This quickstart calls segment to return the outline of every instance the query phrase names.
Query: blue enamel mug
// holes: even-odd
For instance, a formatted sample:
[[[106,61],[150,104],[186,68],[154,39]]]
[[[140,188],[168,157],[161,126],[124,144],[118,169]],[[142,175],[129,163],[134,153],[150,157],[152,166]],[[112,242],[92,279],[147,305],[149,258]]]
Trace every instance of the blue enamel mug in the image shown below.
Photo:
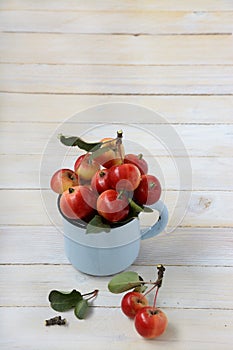
[[[159,212],[159,220],[150,227],[145,229],[141,229],[140,224],[140,218],[135,218],[123,225],[111,228],[110,232],[90,233],[86,234],[86,229],[87,228],[70,220],[68,220],[62,215],[65,252],[68,259],[75,268],[81,272],[95,276],[106,276],[118,273],[129,267],[136,259],[139,253],[141,240],[152,238],[164,230],[168,222],[168,210],[161,200],[152,205],[149,207]]]

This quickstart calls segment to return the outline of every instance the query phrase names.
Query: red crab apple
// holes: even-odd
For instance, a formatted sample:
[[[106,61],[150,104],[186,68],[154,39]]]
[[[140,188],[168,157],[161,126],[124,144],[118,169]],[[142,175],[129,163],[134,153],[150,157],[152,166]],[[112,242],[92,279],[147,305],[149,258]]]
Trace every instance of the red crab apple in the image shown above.
[[[118,193],[118,192],[112,189],[108,189],[100,194],[97,200],[97,210],[99,214],[107,220],[111,222],[116,222],[120,221],[124,219],[128,216],[129,212],[129,205],[127,197],[122,193]]]
[[[57,170],[53,175],[50,181],[50,186],[53,191],[57,193],[61,194],[70,187],[75,186],[79,184],[77,174],[73,171],[69,169],[59,169],[61,170]]]
[[[122,143],[118,145],[117,144],[117,139],[109,138],[104,138],[99,141],[103,143],[101,147],[101,148],[105,148],[107,147],[110,149],[105,152],[101,154],[101,155],[95,158],[96,162],[97,162],[103,166],[103,167],[108,168],[113,167],[111,166],[122,164],[125,152],[124,151],[124,147]]]
[[[109,189],[111,187],[109,186],[108,173],[109,169],[102,169],[98,171],[97,171],[92,178],[91,183],[91,187],[94,189],[92,190],[99,192],[97,193],[101,193]]]
[[[96,197],[93,191],[89,187],[80,185],[79,186],[71,187],[69,189],[62,193],[60,200],[60,208],[62,213],[67,217],[71,219],[77,219],[88,220],[95,213],[96,203]]]
[[[141,180],[139,185],[134,192],[134,200],[140,205],[150,205],[156,203],[159,199],[161,195],[161,186],[159,181],[155,176],[146,174],[148,175],[142,175]]]
[[[109,179],[111,187],[119,191],[123,190],[130,191],[134,191],[138,186],[140,182],[141,176],[139,169],[134,165],[132,164],[124,164],[120,165],[117,165],[110,168],[109,173]]]
[[[148,306],[144,306],[146,307],[141,308],[137,313],[134,320],[134,324],[137,331],[142,337],[150,339],[155,338],[163,334],[167,326],[168,321],[166,316],[164,312],[160,309],[156,307]]]
[[[91,180],[91,179],[96,172],[97,171],[100,169],[100,165],[93,159],[91,159],[91,154],[89,153],[82,155],[76,160],[74,167],[75,172],[81,180],[87,181]]]
[[[126,156],[125,154],[124,163],[128,163],[136,165],[139,169],[142,175],[147,174],[148,170],[148,165],[144,158],[142,154],[135,155],[137,154],[127,154]]]
[[[130,318],[134,318],[137,312],[142,308],[148,305],[148,301],[146,297],[141,293],[134,291],[126,293],[122,299],[121,304],[121,308],[124,314]]]

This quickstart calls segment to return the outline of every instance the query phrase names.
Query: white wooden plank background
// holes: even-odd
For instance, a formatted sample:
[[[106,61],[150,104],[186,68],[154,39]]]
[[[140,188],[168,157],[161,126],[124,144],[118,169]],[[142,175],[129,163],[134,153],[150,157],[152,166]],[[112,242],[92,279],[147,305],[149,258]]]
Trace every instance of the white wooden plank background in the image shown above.
[[[219,349],[232,350],[233,319],[232,315],[233,221],[233,203],[232,172],[233,168],[232,67],[233,56],[232,27],[233,2],[229,0],[151,1],[112,0],[60,1],[2,0],[0,4],[0,133],[0,159],[1,163],[0,188],[1,199],[0,204],[0,315],[2,322],[0,342],[1,349],[45,349],[49,347],[65,349],[120,349],[171,348],[175,350]],[[107,291],[108,277],[98,278],[87,276],[75,270],[64,255],[62,235],[49,219],[42,202],[39,177],[40,164],[47,141],[59,125],[76,113],[92,106],[113,102],[133,103],[153,109],[162,115],[178,134],[187,150],[193,174],[192,184],[179,184],[167,153],[157,142],[151,151],[156,157],[164,173],[166,202],[171,212],[179,191],[191,197],[185,217],[176,230],[142,242],[140,253],[131,269],[148,278],[153,278],[157,263],[164,263],[167,268],[165,279],[158,301],[169,317],[168,331],[156,341],[146,342],[135,334],[132,323],[123,317],[119,308],[121,296],[113,295]],[[100,295],[95,301],[87,320],[78,323],[71,311],[65,314],[69,322],[68,327],[44,327],[44,320],[55,314],[48,306],[47,295],[52,288],[89,290],[100,288]],[[162,132],[166,126],[155,122],[150,125],[151,130]],[[42,194],[53,198],[48,186],[44,186]],[[86,122],[95,124],[95,119]],[[128,123],[136,122],[129,118]],[[145,126],[141,120],[139,126]]]
[[[19,0],[3,0],[1,3],[1,8],[12,10],[17,9],[18,11],[27,10],[40,10],[47,11],[45,10],[62,11],[66,10],[73,11],[98,11],[107,10],[111,11],[144,10],[156,10],[179,11],[177,10],[203,11],[207,10],[212,11],[228,11],[233,10],[233,6],[231,0],[216,0],[208,1],[196,0],[195,3],[192,1],[180,0],[175,2],[172,0],[159,0],[155,2],[151,2],[150,0],[145,0],[142,2],[133,2],[130,0],[103,0],[100,4],[94,0],[88,0],[84,2],[78,2],[75,0],[60,1],[58,2],[54,0],[49,1],[43,0],[35,2],[32,0],[24,0],[23,3]],[[122,26],[120,22],[118,26]]]
[[[218,35],[194,35],[176,36],[172,35],[160,36],[152,36],[142,35],[138,36],[130,35],[84,35],[68,34],[64,35],[33,33],[5,33],[0,36],[1,46],[1,62],[14,63],[28,63],[63,64],[102,65],[106,63],[112,65],[120,64],[129,65],[141,65],[145,66],[150,65],[154,66],[159,65],[182,65],[186,64],[191,65],[226,65],[232,63],[233,43],[232,36],[228,34]],[[175,56],[174,53],[177,47],[180,47]],[[191,59],[189,54],[191,49],[193,53]],[[94,51],[94,57],[90,54]]]
[[[156,111],[164,116],[169,123],[176,124],[196,124],[200,125],[205,124],[228,124],[232,123],[232,114],[233,97],[224,95],[220,96],[213,95],[209,96],[204,95],[196,96],[164,96],[126,95],[119,96],[113,95],[73,95],[63,93],[61,94],[40,94],[0,93],[0,97],[2,120],[4,114],[4,121],[9,122],[48,122],[59,123],[78,112],[86,109],[92,106],[111,102],[115,103],[120,102],[138,104]],[[23,108],[27,103],[27,109]]]
[[[178,95],[182,94],[186,95],[193,94],[215,94],[220,95],[232,93],[232,78],[233,71],[232,66],[224,65],[213,65],[205,66],[201,65],[169,66],[142,66],[98,65],[94,66],[90,65],[46,65],[30,64],[26,65],[18,64],[1,64],[1,77],[0,88],[2,92],[41,93],[45,93],[106,94],[144,94],[148,95],[159,94],[165,95],[170,94]],[[46,81],[44,79],[49,76]]]

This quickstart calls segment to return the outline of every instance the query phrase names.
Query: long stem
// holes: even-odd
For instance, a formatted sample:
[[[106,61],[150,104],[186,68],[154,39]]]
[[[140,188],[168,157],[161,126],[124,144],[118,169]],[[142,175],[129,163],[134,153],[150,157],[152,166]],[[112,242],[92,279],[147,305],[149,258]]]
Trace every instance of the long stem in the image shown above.
[[[156,306],[156,303],[159,289],[159,287],[158,285],[156,291],[153,304],[153,308],[157,307]]]
[[[156,288],[157,285],[153,283],[153,287],[149,289],[149,290],[144,293],[144,296],[148,295],[152,290]]]
[[[89,300],[97,296],[97,295],[99,291],[98,289],[97,289],[93,291],[88,293],[83,294],[82,296],[86,296],[90,295],[90,297],[85,299],[88,300]]]
[[[151,292],[151,291],[157,287],[154,299],[153,308],[155,308],[158,292],[159,288],[161,287],[164,273],[165,269],[163,265],[159,264],[161,265],[157,265],[158,275],[158,277],[156,281],[155,282],[145,283],[146,284],[153,284],[153,286],[143,295],[145,296]]]

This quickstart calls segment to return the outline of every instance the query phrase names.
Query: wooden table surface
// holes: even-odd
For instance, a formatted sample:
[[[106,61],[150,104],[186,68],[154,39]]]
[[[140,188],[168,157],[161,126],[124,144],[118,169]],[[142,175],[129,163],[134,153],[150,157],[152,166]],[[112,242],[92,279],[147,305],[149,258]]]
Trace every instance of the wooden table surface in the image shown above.
[[[160,0],[156,1],[110,0],[95,1],[55,0],[2,0],[0,16],[1,43],[0,70],[1,129],[0,148],[1,174],[0,297],[0,345],[1,349],[57,349],[158,349],[201,350],[213,349],[231,350],[233,341],[233,183],[232,179],[233,143],[233,88],[233,41],[232,36],[233,0]],[[58,126],[77,112],[96,105],[111,102],[127,102],[144,106],[161,113],[179,136],[188,152],[193,178],[191,188],[181,188],[174,179],[166,154],[158,147],[152,153],[159,160],[164,174],[168,173],[166,187],[168,195],[166,203],[170,208],[175,194],[185,190],[191,197],[184,219],[172,233],[165,233],[142,243],[140,254],[130,270],[139,272],[144,278],[154,278],[158,262],[166,266],[165,281],[158,298],[158,306],[163,308],[169,319],[168,330],[157,340],[147,341],[136,334],[132,322],[122,315],[120,308],[121,295],[109,294],[107,287],[109,277],[91,277],[75,270],[69,263],[64,253],[62,236],[51,222],[43,205],[39,178],[41,161],[47,142]],[[100,291],[86,320],[78,321],[71,311],[63,314],[69,322],[67,327],[45,327],[44,320],[56,314],[48,305],[48,294],[51,289],[70,290],[75,288],[87,292],[96,288]],[[139,126],[143,127],[143,118]]]

